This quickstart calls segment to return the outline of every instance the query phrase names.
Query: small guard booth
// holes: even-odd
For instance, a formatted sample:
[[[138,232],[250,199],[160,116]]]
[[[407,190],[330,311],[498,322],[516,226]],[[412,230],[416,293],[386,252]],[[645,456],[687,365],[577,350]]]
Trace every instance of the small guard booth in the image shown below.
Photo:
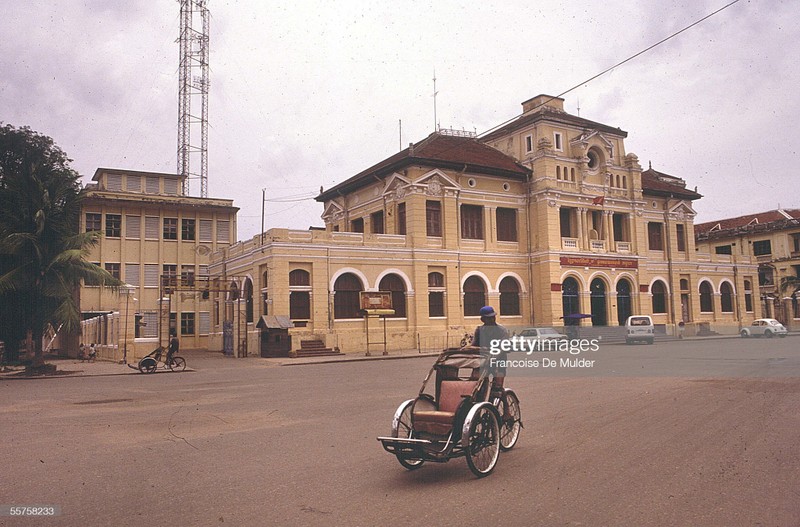
[[[260,357],[288,357],[291,350],[291,338],[287,329],[295,327],[288,316],[276,315],[262,315],[257,324],[257,328],[260,329]]]

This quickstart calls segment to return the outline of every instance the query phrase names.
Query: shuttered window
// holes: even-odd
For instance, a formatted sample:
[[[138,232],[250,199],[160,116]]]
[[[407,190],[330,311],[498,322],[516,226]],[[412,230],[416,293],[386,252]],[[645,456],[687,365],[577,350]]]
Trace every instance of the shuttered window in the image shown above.
[[[122,176],[118,174],[108,174],[107,177],[106,184],[107,190],[114,191],[122,191]]]
[[[159,283],[158,284],[159,279],[160,267],[158,264],[144,264],[144,287],[158,287]]]
[[[483,224],[483,206],[467,205],[461,205],[461,237],[465,239],[484,239]]]
[[[126,229],[126,238],[133,239],[139,239],[141,234],[141,217],[139,216],[126,215],[125,219]]]
[[[199,241],[204,242],[209,242],[213,241],[213,220],[201,219],[199,222]]]
[[[148,194],[159,194],[159,179],[156,177],[146,177],[145,184],[146,187],[144,191]]]
[[[427,236],[437,237],[441,237],[442,233],[441,226],[441,202],[437,201],[426,201],[426,232]]]
[[[135,175],[128,175],[126,178],[126,190],[134,192],[141,192],[141,176]]]
[[[127,284],[138,287],[140,284],[140,265],[137,263],[125,263],[125,278],[124,280]]]
[[[150,311],[141,313],[141,318],[143,325],[140,330],[142,334],[145,338],[153,338],[158,336],[158,313],[154,311]]]
[[[497,241],[509,241],[513,242],[517,241],[517,213],[516,209],[504,208],[497,208],[496,212],[497,234]]]
[[[164,179],[164,194],[169,195],[178,195],[178,184],[177,180],[171,179]]]
[[[147,216],[145,218],[145,238],[152,240],[158,240],[160,233],[160,221],[159,217]]]
[[[217,242],[221,242],[226,243],[230,242],[230,220],[217,220]]]
[[[208,335],[210,331],[210,312],[198,312],[198,335]]]

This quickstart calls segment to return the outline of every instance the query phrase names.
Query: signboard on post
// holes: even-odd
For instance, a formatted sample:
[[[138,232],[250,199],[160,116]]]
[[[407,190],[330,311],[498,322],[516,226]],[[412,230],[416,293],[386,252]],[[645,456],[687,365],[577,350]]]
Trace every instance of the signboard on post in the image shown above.
[[[389,310],[393,309],[391,292],[385,291],[362,291],[360,294],[360,308],[365,311],[378,310]]]
[[[386,316],[395,314],[392,305],[392,297],[391,292],[384,291],[372,292],[361,291],[360,294],[360,307],[364,315],[366,340],[367,348],[366,355],[371,356],[370,345],[369,317],[378,317],[383,319],[383,342],[373,342],[373,344],[383,344],[383,355],[388,355],[387,346],[388,341],[386,334]]]

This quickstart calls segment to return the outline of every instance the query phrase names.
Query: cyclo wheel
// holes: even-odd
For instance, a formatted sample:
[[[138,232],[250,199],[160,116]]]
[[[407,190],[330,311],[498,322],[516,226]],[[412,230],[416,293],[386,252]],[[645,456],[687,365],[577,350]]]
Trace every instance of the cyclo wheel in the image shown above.
[[[179,356],[174,356],[172,360],[169,365],[170,369],[174,372],[179,372],[184,371],[186,367],[186,363],[185,359]]]
[[[393,422],[392,431],[392,437],[399,438],[413,438],[414,435],[411,421],[411,413],[414,401],[410,400],[405,403],[398,411]],[[398,453],[396,456],[400,464],[405,468],[409,470],[414,470],[420,468],[425,461],[421,459],[412,459]]]
[[[150,357],[144,357],[139,361],[138,365],[138,369],[143,373],[154,373],[157,368],[157,362],[154,358]]]
[[[500,450],[507,451],[513,448],[518,440],[521,428],[521,412],[518,398],[512,391],[507,391],[503,393],[498,410],[501,416],[500,435]]]
[[[499,458],[500,446],[499,438],[500,434],[498,421],[494,407],[489,404],[479,406],[470,420],[468,415],[469,426],[465,445],[466,459],[470,470],[478,477],[485,477],[493,471]]]

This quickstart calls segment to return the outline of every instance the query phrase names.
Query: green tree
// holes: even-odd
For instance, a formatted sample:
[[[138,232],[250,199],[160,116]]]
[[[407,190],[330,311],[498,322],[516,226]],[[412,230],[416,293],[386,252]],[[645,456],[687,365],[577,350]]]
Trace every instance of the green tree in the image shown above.
[[[102,268],[86,261],[89,250],[98,241],[100,233],[79,233],[82,196],[79,174],[68,165],[71,161],[52,139],[25,127],[18,128],[0,123],[0,305],[3,311],[0,315],[0,338],[13,346],[23,338],[31,337],[34,351],[34,367],[43,364],[42,336],[48,324],[76,333],[80,326],[80,313],[76,293],[82,280],[90,280],[100,285],[115,287],[121,284]]]
[[[785,276],[781,278],[779,284],[779,290],[782,296],[786,296],[790,295],[799,289],[800,289],[800,277],[794,276]]]

